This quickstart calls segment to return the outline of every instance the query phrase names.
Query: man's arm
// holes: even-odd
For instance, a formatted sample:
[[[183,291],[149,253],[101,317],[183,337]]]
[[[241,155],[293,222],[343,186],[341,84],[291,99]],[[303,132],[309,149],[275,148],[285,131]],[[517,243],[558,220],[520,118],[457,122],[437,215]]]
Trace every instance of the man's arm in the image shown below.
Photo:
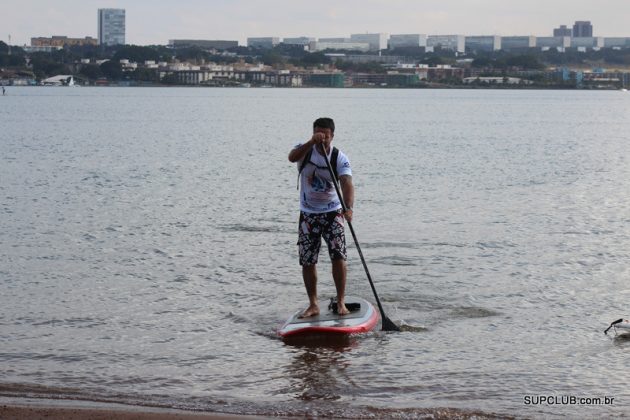
[[[325,141],[325,136],[321,133],[314,133],[309,141],[291,150],[288,156],[289,162],[296,162],[302,159],[313,146],[317,144],[320,144]]]
[[[353,212],[352,210],[354,202],[354,189],[352,181],[352,177],[349,175],[341,175],[339,179],[340,180],[341,188],[345,204],[346,204],[347,210],[345,214],[345,218],[350,222],[352,221]]]

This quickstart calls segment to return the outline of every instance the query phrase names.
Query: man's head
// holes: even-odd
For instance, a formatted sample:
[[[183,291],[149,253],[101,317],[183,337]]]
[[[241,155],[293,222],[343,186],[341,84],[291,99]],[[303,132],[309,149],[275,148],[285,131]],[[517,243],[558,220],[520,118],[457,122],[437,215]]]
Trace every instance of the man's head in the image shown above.
[[[323,133],[326,137],[326,139],[330,142],[334,136],[335,125],[332,118],[323,117],[315,120],[313,124],[313,133]]]
[[[315,120],[313,124],[313,128],[314,130],[319,127],[319,128],[330,129],[332,134],[334,134],[335,126],[334,122],[332,118],[323,117]]]

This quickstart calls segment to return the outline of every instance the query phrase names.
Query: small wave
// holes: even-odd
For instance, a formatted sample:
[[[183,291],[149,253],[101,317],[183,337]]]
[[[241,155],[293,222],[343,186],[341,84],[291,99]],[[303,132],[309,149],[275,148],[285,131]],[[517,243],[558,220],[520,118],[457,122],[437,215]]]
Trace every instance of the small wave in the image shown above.
[[[169,223],[169,225],[177,228],[186,228],[190,226],[190,224],[185,222],[176,222],[172,223]]]
[[[549,232],[550,235],[588,235],[591,233],[588,231],[582,231],[572,230],[568,230],[566,231],[557,231]]]
[[[366,243],[360,244],[365,248],[397,248],[416,249],[420,247],[420,244],[416,243],[404,242],[379,242],[371,243]]]
[[[489,309],[478,307],[458,307],[460,308],[455,308],[451,311],[451,315],[457,318],[480,318],[491,317],[500,315],[500,313]]]
[[[270,218],[263,218],[257,219],[257,221],[265,223],[269,223],[269,222],[273,223],[288,224],[292,226],[296,224],[294,220],[287,220],[287,218],[283,217],[272,217]]]
[[[428,332],[430,328],[419,326],[415,326],[407,324],[406,325],[404,322],[399,325],[401,331],[404,332]]]
[[[157,248],[153,250],[154,253],[161,256],[165,257],[169,257],[169,255],[165,252]]]
[[[417,261],[418,259],[414,257],[390,256],[388,257],[380,257],[372,259],[370,262],[377,264],[380,264],[396,266],[416,266],[418,265]]]
[[[69,318],[67,319],[55,319],[38,322],[31,324],[34,326],[68,326],[78,328],[90,328],[107,324],[103,319],[85,318]]]
[[[467,244],[446,242],[442,241],[436,242],[424,242],[420,243],[414,242],[386,242],[370,243],[360,244],[365,248],[390,248],[413,249],[420,249],[426,247],[448,247],[463,248],[467,246]]]
[[[450,247],[463,248],[467,246],[465,244],[457,243],[439,242],[435,242],[437,243],[432,243],[429,245],[437,246]]]
[[[0,383],[0,395],[7,396],[35,397],[58,396],[63,395],[68,396],[80,394],[80,390],[73,388],[58,388],[41,385],[28,384]]]
[[[83,239],[85,239],[87,241],[93,241],[97,239],[97,237],[93,235],[87,233],[83,235]]]
[[[177,275],[174,279],[169,282],[178,283],[185,283],[190,281],[190,280],[187,276],[183,275]]]
[[[179,365],[186,366],[194,366],[204,364],[206,364],[211,361],[217,359],[217,356],[213,355],[208,355],[196,358],[186,359],[179,362]]]
[[[368,407],[368,411],[376,418],[414,419],[477,419],[482,420],[487,419],[512,418],[476,411],[449,408],[421,408],[423,409],[411,408],[393,409]]]
[[[153,342],[151,343],[158,344],[164,344],[172,342],[176,340],[176,338],[174,337],[169,337],[158,340],[151,341]]]
[[[88,356],[80,355],[66,354],[62,355],[49,353],[38,353],[26,352],[24,353],[0,353],[0,360],[4,360],[8,361],[15,360],[25,360],[29,361],[36,360],[50,360],[55,362],[66,363],[77,363],[84,362],[88,360]]]
[[[194,265],[191,267],[196,268],[206,269],[211,268],[207,265],[202,263],[198,263]]]
[[[83,180],[80,181],[87,181],[101,178],[101,175],[97,173],[93,172],[89,172],[87,176],[81,179]]]
[[[505,241],[500,242],[498,241],[490,241],[488,242],[477,242],[476,245],[478,248],[485,249],[498,249],[511,248],[516,247],[516,245],[512,243]]]
[[[226,318],[237,324],[248,324],[252,321],[251,320],[241,315],[237,314],[233,312],[229,312]]]
[[[259,232],[276,233],[280,230],[276,227],[272,226],[255,226],[240,224],[233,224],[229,225],[225,225],[221,227],[222,230],[228,232]]]
[[[593,229],[595,230],[591,230],[591,233],[595,235],[607,235],[614,234],[615,232],[611,230],[601,229]]]
[[[161,409],[168,409],[165,413],[172,417],[177,417],[176,410],[184,416],[190,414],[194,416],[206,413],[214,415],[224,414],[241,416],[246,415],[274,418],[356,418],[379,419],[476,419],[480,420],[504,418],[514,418],[479,411],[454,408],[387,408],[371,406],[354,406],[338,401],[338,398],[312,398],[308,401],[300,400],[299,404],[285,402],[263,403],[256,403],[236,401],[227,401],[222,398],[190,397],[179,401],[165,395],[130,395],[98,393],[78,389],[49,387],[38,385],[0,384],[0,395],[15,398],[39,399],[53,403],[51,408],[47,408],[46,416],[50,415],[50,410],[64,410],[78,407],[97,410],[108,410],[112,407],[131,413],[161,413]],[[156,381],[159,387],[181,386],[181,381],[175,381],[161,377],[162,381]],[[134,381],[122,381],[126,385],[133,385]],[[335,396],[333,391],[327,397]],[[0,406],[0,418],[3,412]],[[26,404],[33,404],[27,400]]]

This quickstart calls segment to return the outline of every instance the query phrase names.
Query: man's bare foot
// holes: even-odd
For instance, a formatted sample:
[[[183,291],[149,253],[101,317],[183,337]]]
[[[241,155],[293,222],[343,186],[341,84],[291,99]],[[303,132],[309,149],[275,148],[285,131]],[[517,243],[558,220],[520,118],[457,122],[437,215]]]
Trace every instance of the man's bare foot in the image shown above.
[[[342,315],[340,316],[346,315],[350,313],[350,311],[346,308],[345,303],[337,303],[337,311],[338,315]]]
[[[319,315],[319,309],[318,305],[311,304],[304,312],[297,317],[300,318],[304,318]]]

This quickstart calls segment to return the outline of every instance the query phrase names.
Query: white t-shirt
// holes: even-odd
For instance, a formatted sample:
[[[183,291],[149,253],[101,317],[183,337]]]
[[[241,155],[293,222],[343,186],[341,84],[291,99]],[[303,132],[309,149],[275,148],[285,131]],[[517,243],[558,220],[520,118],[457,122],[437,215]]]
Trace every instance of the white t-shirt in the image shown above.
[[[338,197],[324,158],[317,149],[313,146],[310,162],[305,165],[300,177],[300,210],[309,213],[323,213],[337,210],[342,207]],[[339,151],[337,159],[337,173],[338,177],[345,175],[352,176],[350,163],[347,157],[343,152]],[[298,172],[306,155],[297,164]],[[332,146],[328,155],[329,162],[332,154]],[[302,145],[298,144],[296,148]]]

